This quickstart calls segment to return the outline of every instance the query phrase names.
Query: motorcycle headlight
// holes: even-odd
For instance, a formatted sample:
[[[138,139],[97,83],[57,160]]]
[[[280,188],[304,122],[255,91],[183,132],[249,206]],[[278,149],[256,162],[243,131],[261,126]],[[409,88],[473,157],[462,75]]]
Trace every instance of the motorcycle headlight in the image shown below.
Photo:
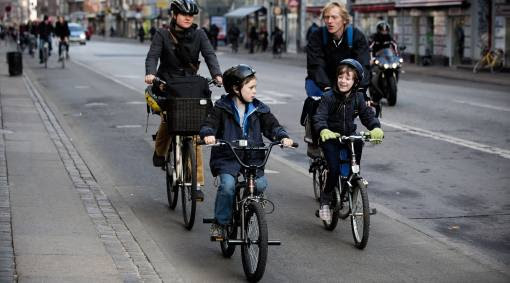
[[[399,62],[402,63],[404,62],[403,58],[399,58]]]
[[[393,67],[394,69],[398,67],[398,64],[397,63],[393,63],[392,65],[392,69]]]
[[[388,69],[389,68],[389,64],[385,64],[383,65],[385,69]]]

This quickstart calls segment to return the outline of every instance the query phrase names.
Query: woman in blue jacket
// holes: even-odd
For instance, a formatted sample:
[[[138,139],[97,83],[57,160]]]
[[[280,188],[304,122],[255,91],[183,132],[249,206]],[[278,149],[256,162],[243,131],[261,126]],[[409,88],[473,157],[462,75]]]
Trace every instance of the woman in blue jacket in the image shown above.
[[[249,146],[263,146],[263,135],[272,141],[280,140],[284,146],[291,146],[293,142],[275,117],[270,111],[269,107],[256,98],[256,81],[255,72],[250,66],[242,64],[233,67],[224,72],[223,77],[224,87],[228,94],[221,97],[215,104],[201,128],[200,135],[206,144],[214,144],[217,139],[232,141],[242,139],[247,140]],[[219,176],[220,180],[215,203],[215,222],[211,227],[211,239],[222,240],[224,233],[224,226],[230,223],[232,215],[232,207],[235,191],[235,182],[237,175],[240,171],[240,166],[230,150],[225,146],[212,147],[211,153],[210,166],[213,176]],[[256,179],[257,195],[265,190],[267,183],[263,170],[258,170]],[[246,162],[251,163],[262,163],[264,156],[260,154],[252,154]]]

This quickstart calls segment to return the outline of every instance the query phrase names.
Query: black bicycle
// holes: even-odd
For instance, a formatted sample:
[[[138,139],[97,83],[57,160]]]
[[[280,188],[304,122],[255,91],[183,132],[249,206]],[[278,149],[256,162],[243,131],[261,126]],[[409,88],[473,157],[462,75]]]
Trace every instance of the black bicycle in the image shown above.
[[[192,192],[197,189],[197,136],[191,134],[187,135],[173,134],[170,147],[166,155],[165,162],[163,168],[166,173],[166,184],[167,198],[170,209],[174,210],[177,206],[179,191],[181,195],[181,202],[183,214],[184,225],[186,229],[191,230],[195,222],[196,208],[197,201],[203,201],[203,199],[198,199],[192,197]],[[156,76],[153,82],[158,88],[162,84],[164,88],[167,83]],[[166,104],[166,97],[158,97],[159,103]],[[206,99],[200,99],[200,104],[205,107],[208,102]],[[213,79],[208,79],[209,85],[216,83]],[[164,116],[166,120],[165,112]]]
[[[332,231],[336,228],[339,218],[344,219],[350,216],[352,232],[355,245],[358,249],[364,249],[368,243],[370,224],[370,215],[376,214],[376,209],[370,210],[367,190],[368,182],[361,176],[360,167],[357,162],[354,147],[356,141],[364,142],[371,141],[370,134],[361,132],[359,135],[343,136],[339,138],[340,142],[346,144],[349,150],[345,149],[341,149],[340,156],[341,164],[339,185],[335,186],[330,207],[332,218],[331,222],[323,221],[324,226],[327,230]],[[328,175],[325,171],[327,166],[321,166],[318,171],[321,176]],[[323,191],[325,186],[325,177],[321,177],[324,183],[320,183],[320,190]],[[319,217],[318,209],[315,216]]]
[[[265,271],[268,249],[268,245],[281,245],[281,242],[277,240],[268,240],[268,232],[267,223],[265,217],[266,212],[265,208],[270,205],[272,208],[268,213],[274,212],[274,204],[262,195],[257,195],[255,182],[258,168],[263,170],[273,146],[282,144],[279,141],[270,143],[266,146],[259,147],[249,146],[246,140],[237,140],[238,146],[234,147],[230,142],[222,140],[217,140],[217,143],[211,146],[227,146],[236,158],[241,167],[241,174],[243,177],[243,181],[236,180],[235,197],[233,205],[233,214],[231,222],[226,228],[226,235],[220,242],[222,253],[225,258],[230,258],[234,253],[237,245],[241,245],[241,253],[243,268],[248,281],[253,282],[259,281],[262,277]],[[253,153],[264,152],[265,154],[264,160],[259,164],[247,164],[242,161],[236,151],[241,151],[244,155]],[[208,219],[203,219],[203,223],[214,223],[216,219],[210,218]],[[295,143],[291,146],[296,147],[299,145]]]

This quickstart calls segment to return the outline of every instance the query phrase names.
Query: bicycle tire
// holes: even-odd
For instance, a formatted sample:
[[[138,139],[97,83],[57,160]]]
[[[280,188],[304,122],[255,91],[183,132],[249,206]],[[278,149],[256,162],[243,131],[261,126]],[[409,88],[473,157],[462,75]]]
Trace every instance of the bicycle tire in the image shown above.
[[[228,242],[229,239],[235,239],[237,238],[238,230],[238,226],[236,222],[234,221],[233,223],[226,228],[227,238],[227,239],[220,242],[221,251],[224,258],[229,258],[234,254],[236,247],[236,245],[229,245]]]
[[[355,187],[350,191],[351,218],[351,222],[352,234],[354,239],[355,247],[359,249],[364,249],[368,242],[370,222],[368,195],[366,189],[361,180],[358,180]]]
[[[241,251],[242,263],[245,274],[249,282],[256,282],[260,280],[264,274],[267,260],[268,244],[268,236],[267,223],[265,217],[265,211],[258,202],[250,202],[247,206],[245,213],[245,232],[247,242],[244,243],[241,247]]]
[[[196,200],[192,196],[192,191],[197,189],[197,169],[196,154],[194,149],[192,139],[188,139],[183,142],[183,182],[181,185],[181,195],[182,205],[184,224],[187,230],[191,230],[194,224],[196,211]]]
[[[167,198],[170,209],[174,210],[177,204],[178,199],[178,195],[179,189],[177,185],[174,185],[174,178],[175,158],[173,154],[175,153],[175,142],[172,141],[171,148],[172,146],[172,150],[169,150],[167,154],[165,167],[166,177],[166,182]]]
[[[62,59],[61,63],[62,61],[62,68],[65,69],[65,64],[67,53],[65,50],[62,51],[63,55],[61,59]],[[65,49],[65,46],[64,47]]]
[[[335,186],[333,193],[332,201],[330,211],[331,209],[331,216],[332,218],[330,223],[329,224],[325,221],[322,221],[324,226],[326,230],[331,231],[333,231],[337,226],[339,218],[339,212],[338,207],[340,200],[340,194],[338,186]]]
[[[482,68],[484,64],[483,64],[482,60],[480,60],[474,65],[473,69],[473,73],[478,73],[481,68]]]
[[[48,66],[48,49],[46,48],[44,48],[43,53],[44,67],[47,68]]]

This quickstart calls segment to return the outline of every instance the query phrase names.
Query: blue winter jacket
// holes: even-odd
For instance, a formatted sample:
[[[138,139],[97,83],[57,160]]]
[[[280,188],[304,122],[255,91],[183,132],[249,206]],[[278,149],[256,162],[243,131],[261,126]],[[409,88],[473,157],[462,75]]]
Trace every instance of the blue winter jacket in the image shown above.
[[[215,135],[216,139],[221,139],[229,141],[235,141],[241,139],[247,139],[249,146],[263,146],[263,135],[270,140],[274,141],[289,137],[287,133],[279,123],[275,116],[271,113],[269,107],[257,99],[247,105],[244,117],[245,122],[242,128],[238,114],[231,96],[227,95],[223,95],[215,104],[202,125],[199,133],[202,139],[207,136]],[[221,174],[229,174],[236,176],[240,171],[240,166],[230,150],[226,145],[211,148],[211,153],[210,166],[213,176]],[[242,151],[237,152],[243,161],[248,164],[260,164],[263,160],[264,156],[264,152],[251,152],[244,155]],[[259,177],[263,175],[263,170],[259,170],[257,174]]]

